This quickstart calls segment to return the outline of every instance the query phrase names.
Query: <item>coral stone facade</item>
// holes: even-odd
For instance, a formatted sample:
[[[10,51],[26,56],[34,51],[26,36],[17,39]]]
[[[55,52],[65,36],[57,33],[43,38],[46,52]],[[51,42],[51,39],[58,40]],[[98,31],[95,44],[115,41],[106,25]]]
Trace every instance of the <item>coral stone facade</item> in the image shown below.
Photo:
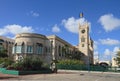
[[[36,56],[40,58],[43,62],[50,64],[53,60],[58,60],[67,59],[67,54],[75,54],[79,53],[84,54],[79,58],[84,61],[84,63],[88,65],[89,64],[93,64],[93,43],[94,43],[89,34],[89,25],[86,21],[84,24],[79,24],[78,31],[79,29],[79,42],[77,46],[74,46],[69,43],[61,38],[55,35],[46,36],[44,35],[33,33],[21,33],[16,35],[15,40],[14,42],[14,40],[3,37],[0,37],[0,50],[1,50],[3,46],[7,51],[8,56],[13,56],[13,57],[15,61],[19,61],[25,58],[26,57],[30,56],[31,57],[36,57]],[[72,37],[71,40],[73,40]]]
[[[89,25],[86,21],[86,23],[82,25],[79,25],[79,48],[78,46],[79,52],[80,50],[83,54],[84,52],[84,57],[82,58],[86,64],[93,64],[93,50],[94,52],[93,47],[93,43],[94,43],[89,34]]]
[[[33,56],[41,57],[39,58],[45,62],[50,62],[51,58],[52,60],[51,53],[51,44],[49,40],[48,40],[46,36],[40,34],[26,33],[20,33],[22,34],[18,34],[16,35],[15,44],[13,48],[13,55],[15,60],[21,60],[25,57],[28,56],[35,57]]]
[[[79,45],[77,46],[73,46],[69,43],[59,37],[55,35],[47,36],[39,34],[31,33],[25,33],[17,34],[15,39],[15,43],[13,49],[13,55],[15,60],[20,60],[26,57],[27,56],[33,56],[31,57],[35,56],[40,57],[40,59],[44,60],[43,61],[47,63],[51,63],[52,60],[57,60],[66,59],[66,54],[73,54],[81,52],[84,54],[82,58],[82,59],[85,63],[86,64],[93,64],[93,42],[89,35],[89,26],[86,22],[84,25],[80,25],[79,28]]]
[[[20,33],[22,34],[17,34],[16,36],[15,43],[13,49],[13,55],[15,60],[21,60],[27,56],[31,56],[33,57],[35,56],[40,57],[41,60],[49,64],[53,61],[51,60],[58,60],[65,59],[65,57],[66,51],[67,50],[67,54],[69,51],[69,53],[74,54],[75,51],[79,51],[75,49],[76,48],[64,40],[55,35],[48,36],[40,35],[42,34],[28,33]],[[63,49],[66,48],[66,47],[68,48],[65,50]]]
[[[12,57],[12,48],[14,44],[14,40],[12,39],[1,36],[0,37],[0,51],[5,50],[6,50],[8,56],[11,57]]]

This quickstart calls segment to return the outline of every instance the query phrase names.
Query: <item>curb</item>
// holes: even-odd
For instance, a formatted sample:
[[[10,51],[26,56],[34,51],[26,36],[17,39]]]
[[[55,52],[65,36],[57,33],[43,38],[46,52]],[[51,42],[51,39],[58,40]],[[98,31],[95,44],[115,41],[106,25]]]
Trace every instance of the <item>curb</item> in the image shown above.
[[[111,74],[120,74],[120,72],[105,72],[93,71],[86,71],[78,70],[80,71],[76,70],[64,70],[58,69],[58,72],[64,72],[68,73],[66,72],[71,73],[98,73]]]

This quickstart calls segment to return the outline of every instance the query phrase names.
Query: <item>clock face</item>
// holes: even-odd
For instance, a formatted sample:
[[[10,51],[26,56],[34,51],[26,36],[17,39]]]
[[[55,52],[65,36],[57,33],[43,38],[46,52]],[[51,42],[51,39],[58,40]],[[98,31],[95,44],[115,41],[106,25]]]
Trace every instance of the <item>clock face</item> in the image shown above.
[[[85,33],[85,30],[84,29],[80,32]]]

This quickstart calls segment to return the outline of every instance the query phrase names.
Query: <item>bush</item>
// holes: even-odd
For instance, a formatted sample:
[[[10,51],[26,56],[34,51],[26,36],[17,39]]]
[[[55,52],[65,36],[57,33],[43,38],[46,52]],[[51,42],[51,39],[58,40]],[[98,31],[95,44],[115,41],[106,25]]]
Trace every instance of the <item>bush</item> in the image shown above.
[[[76,70],[85,70],[86,68],[86,67],[83,61],[77,60],[63,60],[59,61],[59,63],[57,64],[57,68],[62,69]]]
[[[79,60],[62,60],[58,62],[58,64],[67,65],[84,65],[84,62]]]
[[[7,57],[8,57],[8,55],[3,53],[0,53],[0,57],[4,58]]]
[[[1,63],[3,67],[7,67],[13,63],[13,60],[9,58],[0,58],[0,65]]]
[[[33,58],[31,64],[31,66],[33,70],[37,70],[41,68],[43,63],[39,58]]]
[[[4,49],[0,50],[0,56],[1,58],[5,58],[8,57],[7,52],[7,50],[3,48]]]
[[[43,62],[39,59],[41,58],[35,57],[28,57],[24,58],[22,61],[18,61],[18,62],[13,64],[6,69],[22,70],[39,70],[43,69],[42,66]]]

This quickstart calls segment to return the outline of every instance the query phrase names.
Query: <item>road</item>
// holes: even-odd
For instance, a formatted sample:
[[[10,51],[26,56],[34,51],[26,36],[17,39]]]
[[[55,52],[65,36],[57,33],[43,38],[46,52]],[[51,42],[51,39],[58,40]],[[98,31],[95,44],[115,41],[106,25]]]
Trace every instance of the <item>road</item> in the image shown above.
[[[101,72],[102,73],[88,72],[60,72],[56,74],[40,74],[28,75],[16,76],[14,75],[0,74],[0,81],[8,81],[6,80],[11,81],[9,80],[14,81],[29,81],[27,80],[32,81],[120,81],[120,73],[118,74],[109,73],[105,73]]]

